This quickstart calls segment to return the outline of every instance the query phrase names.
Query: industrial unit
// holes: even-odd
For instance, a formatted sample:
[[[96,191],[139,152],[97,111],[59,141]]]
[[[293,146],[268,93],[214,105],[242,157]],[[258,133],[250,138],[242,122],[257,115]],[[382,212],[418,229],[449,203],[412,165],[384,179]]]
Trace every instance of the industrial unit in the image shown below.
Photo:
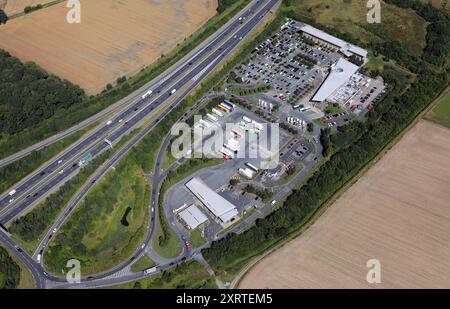
[[[186,183],[186,187],[194,194],[211,213],[223,223],[227,223],[232,221],[238,216],[238,212],[236,207],[209,187],[202,181],[198,178],[194,178]]]
[[[185,225],[189,230],[192,230],[196,228],[207,221],[208,219],[195,204],[192,204],[192,205],[181,211],[178,215],[179,217]]]

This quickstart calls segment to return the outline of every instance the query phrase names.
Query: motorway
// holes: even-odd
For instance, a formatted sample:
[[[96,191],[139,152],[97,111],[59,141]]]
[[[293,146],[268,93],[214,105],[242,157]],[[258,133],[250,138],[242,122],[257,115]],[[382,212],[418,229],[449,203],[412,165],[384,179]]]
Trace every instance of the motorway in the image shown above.
[[[227,29],[236,20],[233,18],[223,26],[213,35],[205,40],[201,43],[185,56],[174,64],[164,72],[137,90],[115,103],[109,106],[96,114],[66,130],[49,137],[16,153],[13,154],[0,160],[0,168],[8,165],[26,156],[30,155],[33,151],[38,151],[53,144],[63,139],[96,123],[100,120],[114,113],[130,104],[134,104],[138,100],[146,93],[148,89],[152,89],[162,83],[175,74],[178,74],[180,69],[184,64],[192,61],[194,55],[196,55],[216,40],[226,27]]]
[[[252,20],[247,19],[266,1],[259,1],[240,15],[239,18],[249,20],[242,26],[238,18],[219,33],[217,37],[180,67],[177,74],[171,75],[154,89],[152,95],[144,99],[139,100],[127,108],[105,124],[86,137],[63,154],[55,159],[48,165],[40,169],[18,186],[14,188],[16,192],[12,197],[6,192],[0,200],[0,223],[5,225],[27,209],[37,203],[79,171],[80,167],[77,163],[84,157],[89,154],[95,157],[111,147],[103,140],[107,139],[115,144],[124,136],[144,120],[154,113],[160,106],[165,104],[167,100],[172,99],[173,89],[177,90],[188,84],[193,80],[198,84],[199,75],[213,71],[215,64],[220,62],[227,55],[240,43],[242,38],[262,19],[262,15],[256,14]],[[266,7],[272,7],[278,1],[271,1]],[[175,106],[171,105],[170,110]]]
[[[7,194],[0,202],[0,210],[11,204],[16,204],[12,211],[0,219],[3,224],[8,222],[68,178],[68,176],[73,175],[81,168],[77,165],[79,158],[89,153],[95,156],[101,153],[110,147],[107,143],[102,142],[105,136],[114,144],[116,143],[135,126],[150,115],[158,106],[163,105],[169,101],[175,101],[169,106],[154,120],[128,142],[99,172],[99,177],[103,176],[112,165],[120,159],[135,145],[178,104],[234,50],[241,42],[261,21],[280,0],[271,0],[269,1],[256,1],[230,24],[211,41],[211,45],[204,48],[187,63],[180,68],[184,74],[176,74],[176,77],[167,79],[158,87],[153,90],[153,94],[161,94],[156,98],[140,100],[112,119],[110,124],[104,125],[72,149],[56,160],[43,170],[36,173],[23,184],[17,188],[17,196],[23,195],[18,204],[9,202],[10,198]],[[115,273],[131,264],[136,257],[142,254],[144,249],[142,247],[128,262],[113,271],[97,276],[89,278],[76,287],[103,286],[116,284],[145,277],[144,275],[139,273],[119,278],[108,278]],[[16,250],[21,260],[26,261],[35,278],[38,287],[42,287],[41,280],[56,283],[63,283],[66,279],[51,276],[44,272],[43,268],[23,252],[17,251],[17,247],[2,231],[0,241],[6,245],[9,249]],[[155,207],[145,245],[151,244],[157,216]],[[36,191],[23,198],[24,193],[28,193],[30,188],[35,187],[45,175],[52,175],[50,179]],[[79,195],[80,200],[94,184],[88,181]],[[180,260],[173,261],[168,265],[160,266],[160,270],[170,266],[186,258],[185,253]],[[54,173],[65,163],[69,170],[62,173]],[[181,96],[173,95],[172,89],[183,89],[184,91]],[[152,205],[155,205],[159,193],[154,188]],[[75,206],[80,201],[75,198],[73,202]],[[239,22],[245,17],[246,23]],[[82,151],[90,148],[87,153]],[[157,161],[157,168],[161,162]],[[182,75],[181,79],[175,78]],[[156,180],[159,184],[160,179]],[[197,61],[201,62],[196,65]],[[80,157],[79,153],[83,153]]]

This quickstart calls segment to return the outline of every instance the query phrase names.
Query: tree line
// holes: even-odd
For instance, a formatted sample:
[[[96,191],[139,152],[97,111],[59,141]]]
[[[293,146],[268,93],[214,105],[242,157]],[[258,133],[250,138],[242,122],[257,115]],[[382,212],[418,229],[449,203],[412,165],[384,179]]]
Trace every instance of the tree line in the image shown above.
[[[235,4],[236,1],[234,0],[218,0],[218,4],[217,11],[219,14],[223,13],[226,9],[234,4]]]
[[[0,25],[2,24],[6,24],[7,20],[8,22],[8,17],[5,12],[1,9],[0,10]]]
[[[20,281],[21,271],[20,267],[18,266],[16,262],[12,259],[7,250],[0,246],[0,289],[14,289],[18,287]]]
[[[81,88],[48,73],[34,63],[23,63],[5,51],[0,50],[0,99],[0,133],[13,134],[32,127],[57,113],[67,109],[72,106],[80,104],[85,97],[83,90]]]

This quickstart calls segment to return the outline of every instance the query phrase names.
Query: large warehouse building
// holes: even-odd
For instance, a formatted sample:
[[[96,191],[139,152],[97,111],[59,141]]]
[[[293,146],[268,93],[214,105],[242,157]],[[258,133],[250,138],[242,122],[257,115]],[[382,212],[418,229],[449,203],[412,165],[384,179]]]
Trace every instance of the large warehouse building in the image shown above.
[[[351,57],[353,55],[365,62],[368,54],[366,50],[335,37],[309,25],[305,25],[300,29],[306,37],[317,41],[318,40],[332,47],[339,49],[341,53],[347,57]]]
[[[193,178],[185,185],[208,209],[215,217],[220,219],[223,223],[227,223],[231,221],[238,216],[238,212],[235,206],[217,193],[209,187],[202,181],[198,178]]]

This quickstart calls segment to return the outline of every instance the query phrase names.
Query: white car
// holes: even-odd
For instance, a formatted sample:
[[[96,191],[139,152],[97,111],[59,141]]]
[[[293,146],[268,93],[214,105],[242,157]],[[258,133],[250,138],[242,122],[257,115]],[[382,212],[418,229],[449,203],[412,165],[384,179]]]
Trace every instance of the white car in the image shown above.
[[[58,228],[54,228],[53,231],[53,233],[56,233],[57,229]]]
[[[271,203],[272,206],[276,204],[276,200],[273,200]]]
[[[144,249],[146,245],[145,243],[141,245],[141,249]]]
[[[64,161],[62,160],[60,160],[59,159],[58,164],[60,164]]]

